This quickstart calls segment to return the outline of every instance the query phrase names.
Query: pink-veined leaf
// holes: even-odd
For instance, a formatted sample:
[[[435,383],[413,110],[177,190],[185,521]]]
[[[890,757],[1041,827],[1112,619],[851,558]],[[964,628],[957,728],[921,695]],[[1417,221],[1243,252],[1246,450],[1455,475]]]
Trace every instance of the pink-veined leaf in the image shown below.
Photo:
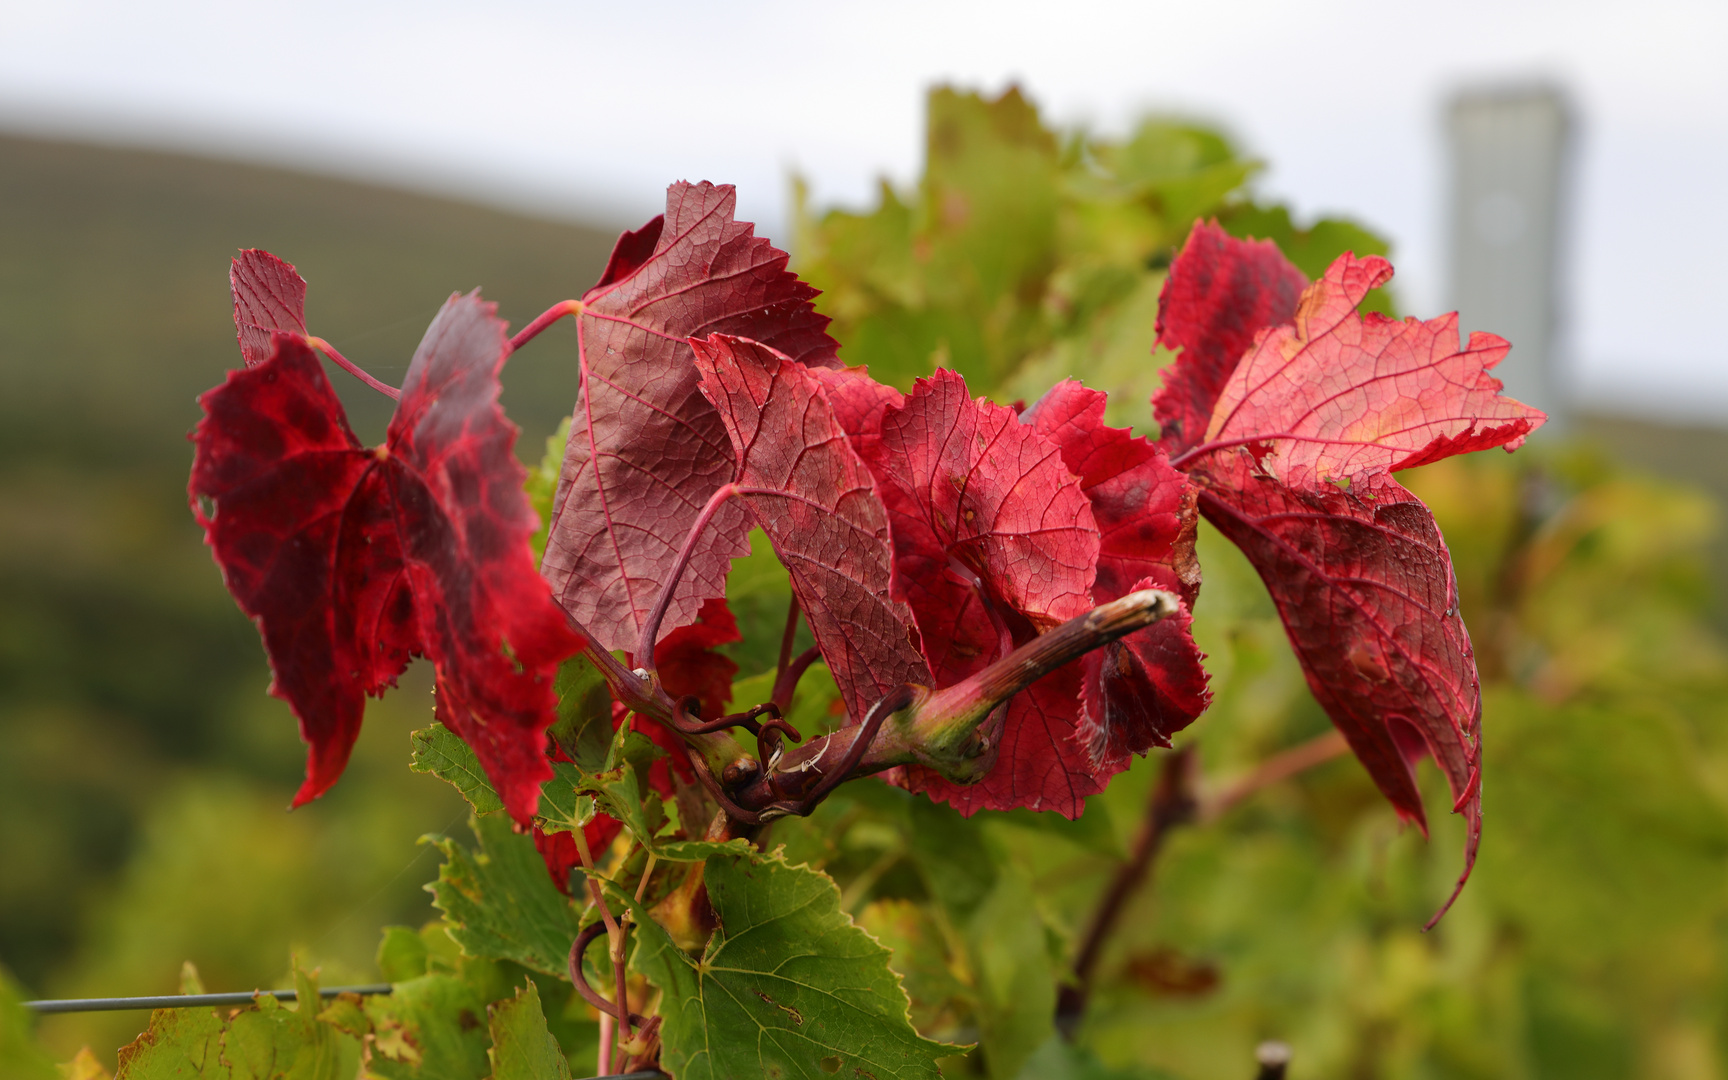
[[[210,546],[240,607],[259,624],[274,674],[272,693],[289,703],[310,746],[308,774],[295,799],[296,806],[322,794],[340,775],[359,729],[365,697],[391,686],[414,654],[427,656],[437,669],[439,715],[473,747],[505,804],[520,822],[531,818],[541,782],[548,777],[544,730],[554,719],[553,677],[558,664],[583,644],[533,568],[528,541],[537,524],[521,488],[525,472],[512,451],[517,432],[497,404],[499,371],[509,351],[503,324],[477,295],[452,298],[432,323],[416,353],[383,446],[365,449],[355,438],[317,357],[300,337],[278,333],[270,360],[237,372],[200,399],[206,413],[193,437],[197,448],[189,494]]]
[[[901,683],[928,685],[932,679],[915,643],[911,611],[890,590],[893,559],[886,514],[870,472],[853,447],[827,395],[829,372],[811,369],[761,343],[719,335],[693,342],[703,392],[715,407],[737,456],[737,481],[749,489],[743,497],[788,570],[799,604],[855,723],[877,699]]]
[[[1360,259],[1346,253],[1304,293],[1292,320],[1262,336],[1234,368],[1215,405],[1203,441],[1231,443],[1267,436],[1266,469],[1295,487],[1410,468],[1457,454],[1500,446],[1515,450],[1546,414],[1499,394],[1502,384],[1487,372],[1509,352],[1509,344],[1495,335],[1475,331],[1460,350],[1456,313],[1424,322],[1358,314],[1357,304],[1392,277],[1392,266],[1379,256]]]
[[[1120,768],[1129,753],[1146,754],[1153,746],[1170,746],[1170,736],[1188,726],[1211,702],[1202,654],[1192,638],[1189,609],[1197,596],[1201,574],[1194,552],[1196,516],[1194,488],[1156,443],[1103,423],[1107,395],[1067,379],[1051,389],[1021,416],[1060,448],[1066,467],[1077,477],[1090,502],[1101,540],[1093,598],[1103,604],[1140,588],[1160,588],[1177,594],[1185,601],[1181,613],[1088,654],[1085,660],[1084,716],[1079,736],[1100,768]]]
[[[734,456],[718,416],[699,391],[688,338],[720,332],[750,337],[808,364],[836,365],[836,347],[810,302],[817,293],[786,269],[787,256],[733,217],[735,194],[731,186],[672,184],[664,215],[621,237],[601,281],[584,296],[578,320],[582,388],[571,426],[542,570],[564,607],[607,649],[636,650],[643,623],[707,499],[733,476]],[[709,523],[685,571],[661,627],[662,636],[693,621],[705,600],[723,596],[731,559],[748,553],[744,508],[730,503]]]
[[[264,250],[246,249],[231,261],[230,275],[231,293],[236,331],[244,362],[249,367],[264,363],[273,353],[272,334],[279,331],[306,336],[304,315],[306,284],[292,265]]]
[[[843,368],[810,368],[811,375],[823,384],[826,398],[836,418],[847,434],[855,450],[863,452],[864,440],[879,433],[882,419],[887,409],[902,403],[903,395],[893,387],[877,382],[868,375],[867,368],[859,366]]]
[[[1222,451],[1196,471],[1202,513],[1248,556],[1272,595],[1314,695],[1401,816],[1427,828],[1413,763],[1424,753],[1431,754],[1447,778],[1458,810],[1466,814],[1468,835],[1460,890],[1473,867],[1480,836],[1481,695],[1472,646],[1458,610],[1457,588],[1448,551],[1427,507],[1390,477],[1378,474],[1346,491],[1328,483],[1301,491],[1259,472],[1249,451]]]
[[[1164,387],[1153,399],[1154,414],[1161,428],[1161,443],[1174,455],[1202,442],[1215,404],[1229,376],[1261,330],[1291,318],[1307,279],[1270,241],[1247,241],[1233,238],[1214,222],[1197,222],[1173,264],[1161,292],[1156,328],[1158,342],[1181,353],[1163,373]]]
[[[1254,245],[1211,230],[1209,262],[1173,266],[1161,320],[1188,329],[1183,352],[1222,359],[1247,336],[1254,344],[1226,373],[1201,442],[1190,438],[1185,466],[1201,488],[1200,511],[1243,550],[1269,587],[1315,696],[1399,814],[1426,826],[1411,764],[1430,753],[1445,773],[1469,833],[1460,890],[1473,865],[1480,834],[1480,697],[1473,651],[1456,607],[1456,587],[1449,554],[1427,508],[1388,476],[1389,471],[1492,445],[1516,446],[1543,418],[1539,412],[1501,397],[1486,369],[1504,353],[1503,342],[1473,334],[1471,347],[1459,350],[1455,318],[1401,322],[1356,313],[1356,304],[1390,273],[1383,261],[1342,257],[1308,290],[1283,326],[1272,327],[1283,287],[1271,284],[1296,272],[1218,275],[1215,267],[1249,260]],[[1232,307],[1241,315],[1234,323],[1207,314]],[[1206,285],[1180,280],[1197,265]]]
[[[982,669],[1031,637],[1090,609],[1100,541],[1089,501],[1055,443],[1021,420],[1014,409],[970,397],[963,379],[950,371],[919,381],[903,403],[885,410],[877,432],[862,441],[888,515],[894,550],[893,591],[914,613],[924,653],[939,687],[950,685]],[[1080,720],[1078,664],[1051,673],[1006,703],[995,767],[976,785],[957,785],[918,765],[905,768],[902,781],[967,814],[983,809],[1026,807],[1077,816],[1087,795],[1100,791],[1109,773],[1096,769],[1075,734]]]

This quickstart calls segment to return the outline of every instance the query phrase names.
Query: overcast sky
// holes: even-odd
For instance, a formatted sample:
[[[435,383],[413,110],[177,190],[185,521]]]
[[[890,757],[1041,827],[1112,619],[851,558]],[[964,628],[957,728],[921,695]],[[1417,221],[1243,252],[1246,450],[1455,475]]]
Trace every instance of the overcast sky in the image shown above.
[[[1180,3],[721,3],[321,0],[260,4],[244,0],[64,1],[0,0],[0,127],[189,149],[399,183],[570,216],[638,224],[657,210],[669,179],[708,179],[739,184],[742,214],[783,239],[789,172],[803,171],[821,202],[864,203],[880,174],[903,181],[915,175],[922,148],[922,93],[939,80],[995,91],[1016,80],[1051,118],[1117,131],[1149,107],[1219,121],[1271,165],[1259,188],[1309,215],[1346,212],[1391,235],[1406,310],[1429,317],[1445,306],[1443,101],[1458,86],[1546,78],[1566,86],[1580,117],[1567,288],[1567,350],[1585,395],[1728,419],[1728,347],[1718,326],[1728,282],[1728,2],[1473,0],[1401,4],[1380,0],[1215,0]]]

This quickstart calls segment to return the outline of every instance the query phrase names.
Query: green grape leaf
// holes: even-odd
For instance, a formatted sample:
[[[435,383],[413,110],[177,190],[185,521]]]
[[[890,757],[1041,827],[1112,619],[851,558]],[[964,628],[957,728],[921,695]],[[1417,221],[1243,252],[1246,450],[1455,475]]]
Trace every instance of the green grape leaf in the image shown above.
[[[1004,867],[995,886],[973,916],[968,927],[977,988],[979,1035],[991,1080],[1014,1080],[1030,1057],[1054,1031],[1056,970],[1031,884],[1021,867]]]
[[[216,1078],[226,1080],[233,1075],[221,1060],[221,1039],[227,1026],[213,1009],[161,1009],[152,1013],[148,1028],[132,1043],[120,1050],[117,1080],[152,1080],[183,1077]]]
[[[545,833],[566,832],[582,827],[597,809],[621,822],[641,846],[663,860],[697,862],[715,853],[749,849],[748,841],[736,840],[720,843],[697,840],[667,840],[659,836],[668,822],[658,795],[644,788],[641,777],[644,770],[665,752],[641,732],[621,728],[614,736],[600,772],[589,773],[568,762],[554,762],[554,778],[543,787],[538,825]]]
[[[33,1035],[34,1017],[22,1004],[22,997],[18,988],[4,968],[0,968],[0,1076],[22,1080],[59,1080],[51,1058],[37,1043]]]
[[[974,989],[958,970],[965,962],[951,955],[950,942],[928,906],[903,899],[881,899],[868,904],[859,914],[858,923],[891,951],[890,966],[902,979],[911,1003],[911,1016],[916,1029],[928,1036],[952,1040],[966,1022],[972,1021],[977,998]]]
[[[637,841],[658,854],[654,835],[667,823],[658,795],[644,792],[638,771],[665,753],[647,737],[635,731],[621,728],[611,741],[600,771],[590,772],[568,762],[554,762],[554,777],[543,788],[541,817],[538,824],[545,832],[568,832],[585,825],[597,809],[623,823]]]
[[[366,997],[363,1009],[371,1027],[373,1053],[367,1073],[388,1080],[479,1080],[489,1074],[485,996],[477,986],[456,975],[433,974],[398,984],[392,994]]]
[[[455,786],[477,814],[484,815],[503,809],[503,804],[479,763],[477,756],[470,746],[441,724],[435,724],[411,733],[413,749],[410,767],[412,771],[432,774]]]
[[[567,660],[560,666],[555,685],[558,721],[547,731],[549,736],[573,762],[588,773],[602,770],[614,736],[612,724],[612,696],[603,676],[595,665],[579,654]]]
[[[502,814],[474,818],[470,823],[480,847],[471,852],[449,837],[434,841],[446,858],[431,888],[435,905],[445,912],[450,934],[466,956],[514,961],[532,970],[560,976],[566,969],[568,951],[581,925],[570,901],[555,888],[530,837],[513,832],[512,822]]]
[[[490,1017],[492,1080],[570,1080],[572,1074],[568,1062],[554,1037],[550,1034],[535,982],[527,980],[526,985],[514,997],[492,1005]]]
[[[303,972],[296,972],[298,1004],[291,1009],[267,994],[256,997],[252,1006],[238,1010],[225,1017],[215,1009],[163,1009],[153,1012],[148,1029],[121,1052],[116,1080],[327,1080],[356,1075],[360,1048],[353,1038],[329,1024],[318,1021],[320,1005],[316,983]]]
[[[536,826],[546,833],[572,832],[585,827],[597,811],[593,795],[582,793],[590,777],[569,762],[554,762],[554,777],[543,786]]]
[[[662,1064],[680,1080],[715,1080],[759,1076],[824,1080],[830,1077],[938,1077],[935,1062],[955,1049],[921,1037],[910,1023],[907,994],[888,964],[889,952],[841,910],[839,889],[826,874],[786,864],[783,855],[728,854],[708,858],[704,878],[718,925],[700,959],[685,954],[643,908],[621,892],[614,895],[631,906],[637,922],[632,967],[662,991]]]
[[[403,926],[386,926],[376,957],[377,965],[384,979],[390,983],[402,982],[425,975],[429,967],[429,949],[423,936],[411,928]]]
[[[528,472],[524,487],[530,505],[539,520],[539,525],[531,539],[534,562],[538,565],[544,553],[550,530],[552,510],[572,417],[566,416],[552,435],[547,438],[545,452],[540,463]]]

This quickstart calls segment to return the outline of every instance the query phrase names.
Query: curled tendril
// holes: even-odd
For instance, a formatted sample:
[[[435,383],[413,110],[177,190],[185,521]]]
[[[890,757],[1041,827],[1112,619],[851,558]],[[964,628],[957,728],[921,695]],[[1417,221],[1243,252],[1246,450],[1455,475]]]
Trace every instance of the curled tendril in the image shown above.
[[[570,978],[580,996],[599,1011],[617,1017],[627,1033],[634,1026],[641,1026],[649,1021],[641,1015],[628,1011],[626,1002],[615,1003],[604,998],[587,982],[583,969],[583,956],[587,947],[597,938],[606,934],[606,924],[597,921],[584,929],[577,935],[569,952],[568,967]]]
[[[758,705],[745,712],[725,715],[711,721],[701,721],[700,716],[700,701],[696,697],[687,695],[676,701],[671,717],[671,726],[681,734],[690,735],[707,734],[736,727],[743,727],[753,735],[760,736],[762,727],[756,720],[757,716],[770,715],[774,721],[779,721],[781,714],[780,709],[771,702]]]

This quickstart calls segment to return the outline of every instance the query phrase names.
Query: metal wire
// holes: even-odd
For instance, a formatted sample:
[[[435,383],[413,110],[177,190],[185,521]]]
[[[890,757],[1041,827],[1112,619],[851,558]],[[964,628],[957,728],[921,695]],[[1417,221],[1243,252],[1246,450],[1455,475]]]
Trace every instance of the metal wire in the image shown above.
[[[25,1001],[23,1007],[38,1013],[60,1013],[185,1008],[209,1006],[250,1004],[256,996],[270,996],[280,1000],[291,1000],[297,996],[297,991],[291,989],[192,995],[45,1000]],[[329,998],[344,993],[364,995],[387,994],[393,990],[392,984],[367,984],[369,985],[322,988],[319,993],[322,998]]]
[[[39,1014],[130,1010],[146,1010],[251,1004],[257,996],[270,996],[282,1001],[297,997],[296,990],[268,990],[251,992],[110,998],[64,999],[25,1001],[23,1007]],[[388,994],[395,988],[390,984],[370,984],[357,986],[320,988],[320,998],[330,998],[345,993],[364,995]],[[594,1077],[589,1080],[667,1080],[665,1072],[651,1069],[623,1074],[612,1074]]]

